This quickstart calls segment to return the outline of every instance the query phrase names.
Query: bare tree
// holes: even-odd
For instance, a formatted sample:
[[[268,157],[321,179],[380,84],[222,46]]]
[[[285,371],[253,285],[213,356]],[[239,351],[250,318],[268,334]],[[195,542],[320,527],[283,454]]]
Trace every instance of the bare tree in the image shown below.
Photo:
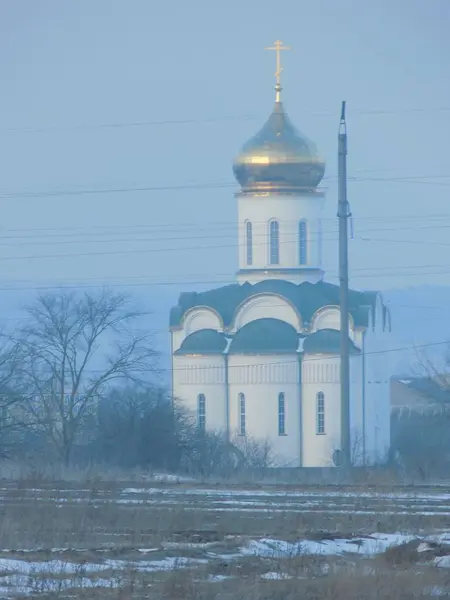
[[[413,370],[418,376],[422,384],[422,389],[418,388],[418,391],[433,399],[435,408],[439,408],[444,412],[448,412],[450,408],[450,343],[444,353],[439,357],[430,355],[426,350],[416,351],[416,364]]]
[[[249,436],[235,436],[233,442],[234,446],[240,451],[242,458],[242,465],[247,468],[254,469],[267,469],[273,467],[275,462],[272,447],[269,440],[265,439],[258,440]]]
[[[411,370],[412,374],[405,384],[410,393],[410,405],[394,412],[391,417],[392,447],[396,464],[400,463],[403,470],[412,475],[425,479],[448,472],[450,461],[450,345],[442,355],[432,355],[425,351],[416,350],[416,360]]]
[[[18,441],[17,434],[23,431],[29,423],[23,410],[22,382],[20,375],[24,357],[22,346],[7,333],[1,331],[0,336],[0,454],[4,456],[8,454],[13,444]]]
[[[180,465],[184,445],[182,437],[185,432],[184,415],[173,407],[167,391],[159,387],[128,386],[118,389],[113,389],[99,404],[98,433],[95,444],[96,454],[100,460],[123,466],[136,466],[157,468],[167,470],[176,470]],[[121,445],[116,444],[118,439],[122,441]]]
[[[27,408],[35,426],[43,432],[66,464],[70,462],[74,446],[82,431],[84,423],[95,414],[97,401],[107,390],[111,383],[120,379],[140,383],[147,380],[155,373],[156,355],[148,333],[133,329],[144,314],[131,308],[129,297],[105,290],[95,295],[64,292],[40,296],[35,303],[27,309],[29,323],[21,331],[19,339],[20,346],[26,357],[21,371],[26,390]]]

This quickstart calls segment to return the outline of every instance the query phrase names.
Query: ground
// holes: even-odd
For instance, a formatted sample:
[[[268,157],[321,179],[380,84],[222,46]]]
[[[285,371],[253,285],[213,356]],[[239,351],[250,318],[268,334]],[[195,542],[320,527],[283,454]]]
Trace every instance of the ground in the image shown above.
[[[178,479],[145,478],[134,482],[92,481],[88,483],[9,481],[1,482],[0,598],[117,598],[258,600],[287,599],[413,598],[450,597],[450,486],[404,487],[395,486],[355,487],[310,487],[271,485],[209,485]]]

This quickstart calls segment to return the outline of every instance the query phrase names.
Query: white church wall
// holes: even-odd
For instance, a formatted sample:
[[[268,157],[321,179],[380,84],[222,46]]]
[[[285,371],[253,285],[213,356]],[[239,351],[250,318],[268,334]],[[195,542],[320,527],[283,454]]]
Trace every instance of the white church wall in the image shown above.
[[[242,194],[238,195],[239,259],[239,268],[243,270],[252,269],[297,269],[301,267],[316,269],[321,269],[321,231],[320,216],[324,201],[324,194],[315,194],[275,195],[268,194],[263,197]],[[270,265],[269,238],[269,224],[271,220],[277,220],[279,224],[279,263],[275,265]],[[298,227],[301,220],[305,221],[307,225],[307,258],[306,265],[299,265],[299,258]],[[252,224],[253,249],[252,264],[247,264],[246,243],[246,224],[249,220]],[[301,276],[286,274],[280,278],[293,281],[302,280],[308,280],[308,275],[303,272]],[[311,273],[310,280],[315,282],[322,277],[316,272]],[[249,280],[248,275],[237,277],[244,281]],[[261,280],[265,276],[255,275],[253,280]]]
[[[196,307],[186,313],[184,316],[180,328],[172,329],[172,336],[173,352],[177,351],[186,337],[195,332],[204,329],[213,329],[217,331],[223,331],[223,324],[219,315],[212,309],[205,307]]]
[[[374,326],[367,329],[364,340],[365,362],[365,371],[366,439],[367,459],[370,464],[382,463],[386,460],[390,446],[390,391],[391,357],[389,352],[391,336],[387,330],[383,331],[382,309],[380,304],[377,309]]]
[[[239,394],[245,394],[245,421],[246,435],[262,443],[268,442],[277,466],[299,467],[300,453],[299,366],[297,355],[229,355],[230,429],[232,437],[236,436],[239,442],[240,420],[240,407]],[[285,407],[285,435],[279,435],[278,410],[279,393],[284,393]]]
[[[338,356],[324,355],[308,355],[304,357],[302,369],[303,413],[303,467],[324,467],[333,465],[333,452],[341,447],[341,413],[340,390],[340,360]],[[362,359],[359,355],[350,357],[350,413],[351,447],[352,457],[361,465],[363,456],[362,399]],[[322,434],[318,429],[318,397],[320,393],[324,393],[325,411],[325,430]]]
[[[195,418],[197,417],[198,395],[204,393],[206,401],[206,430],[221,431],[225,430],[227,421],[226,414],[225,362],[224,356],[173,356],[173,395]]]
[[[350,356],[350,451],[352,464],[362,466],[365,462],[365,434],[363,421],[365,412],[363,389],[363,355],[361,354]]]
[[[305,354],[302,363],[302,399],[303,413],[302,417],[303,437],[303,467],[321,467],[332,466],[332,459],[334,450],[339,448],[341,431],[340,416],[339,357],[323,355],[311,355]],[[325,410],[325,429],[323,434],[318,431],[317,404],[319,392],[324,394]]]
[[[245,325],[258,319],[265,318],[269,318],[278,319],[292,325],[298,332],[302,332],[302,326],[301,317],[291,303],[281,296],[274,294],[261,294],[252,297],[243,303],[237,310],[234,319],[233,327],[230,331],[234,333]]]

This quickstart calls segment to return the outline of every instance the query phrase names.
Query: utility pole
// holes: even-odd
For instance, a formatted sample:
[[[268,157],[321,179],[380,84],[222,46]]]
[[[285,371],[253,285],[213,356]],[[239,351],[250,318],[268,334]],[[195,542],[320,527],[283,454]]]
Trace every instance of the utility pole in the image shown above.
[[[340,379],[341,413],[341,452],[340,462],[342,466],[350,466],[351,462],[350,443],[350,372],[349,349],[349,316],[348,298],[349,294],[348,257],[348,220],[351,215],[347,198],[347,135],[345,113],[345,100],[342,104],[338,140],[338,206],[339,234],[339,271],[340,293]]]

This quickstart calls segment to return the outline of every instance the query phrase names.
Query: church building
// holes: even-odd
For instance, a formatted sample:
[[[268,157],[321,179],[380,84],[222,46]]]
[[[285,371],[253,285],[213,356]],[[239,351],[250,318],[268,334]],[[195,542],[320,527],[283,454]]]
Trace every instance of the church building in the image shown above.
[[[244,436],[268,445],[275,465],[281,467],[333,467],[335,454],[341,447],[340,358],[340,330],[339,287],[325,280],[322,264],[321,212],[325,201],[325,191],[319,186],[326,169],[314,143],[292,125],[281,100],[279,51],[284,48],[277,41],[277,77],[275,106],[263,128],[244,145],[234,162],[233,169],[239,188],[236,193],[239,260],[236,283],[203,292],[182,293],[170,316],[173,397],[195,415],[200,430],[222,432],[230,442],[238,446]],[[390,445],[390,377],[388,356],[384,351],[390,330],[390,315],[379,292],[349,290],[349,297],[351,458],[354,465],[385,463]]]

